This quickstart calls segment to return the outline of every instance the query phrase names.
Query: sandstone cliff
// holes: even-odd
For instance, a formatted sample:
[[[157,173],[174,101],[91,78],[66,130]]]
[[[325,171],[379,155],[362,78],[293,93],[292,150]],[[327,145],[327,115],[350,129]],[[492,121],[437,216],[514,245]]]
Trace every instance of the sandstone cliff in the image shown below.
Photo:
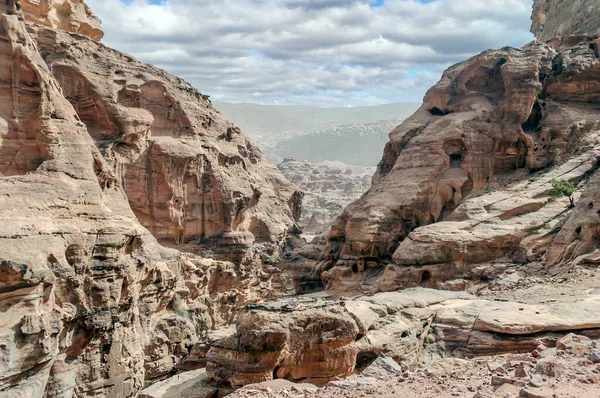
[[[251,261],[255,257],[233,256],[248,260],[237,264],[206,259],[163,247],[143,224],[168,244],[217,240],[224,244],[270,243],[275,251],[295,225],[301,195],[264,159],[256,147],[212,108],[209,101],[185,82],[92,41],[102,36],[97,21],[81,1],[0,2],[0,275],[2,313],[0,331],[0,396],[49,396],[72,397],[95,396],[133,397],[148,383],[164,377],[179,368],[189,370],[203,365],[203,353],[193,347],[209,330],[231,324],[237,307],[287,290],[287,281],[276,268]]]
[[[587,176],[595,172],[598,152],[597,133],[600,120],[598,82],[600,78],[599,39],[592,34],[559,38],[548,44],[532,43],[520,49],[508,48],[487,51],[448,69],[438,84],[427,92],[421,109],[390,133],[390,139],[373,180],[373,186],[360,200],[347,207],[331,228],[326,252],[316,270],[333,289],[354,288],[371,275],[379,275],[382,265],[388,264],[380,289],[387,290],[417,285],[442,287],[442,282],[468,274],[475,264],[512,256],[513,261],[531,261],[542,259],[557,230],[543,230],[553,221],[570,214],[566,204],[552,196],[552,179],[565,179],[593,190],[594,179],[586,186]],[[549,263],[556,264],[557,252],[576,238],[585,238],[586,243],[566,257],[561,257],[561,263],[594,248],[597,241],[595,227],[590,227],[590,232],[568,233],[568,243],[561,243],[567,233],[562,231],[552,249]],[[573,231],[584,228],[578,210],[572,218]],[[537,255],[530,255],[533,245]],[[578,28],[587,29],[583,23]]]
[[[212,106],[207,97],[182,80],[93,41],[80,38],[61,31],[31,25],[30,32],[38,42],[40,51],[51,71],[114,172],[116,180],[123,186],[135,215],[163,244],[172,245],[188,243],[211,245],[246,244],[281,241],[288,232],[295,230],[295,218],[299,217],[302,194],[282,176],[275,166],[265,159],[253,142],[246,138],[237,127],[225,120]]]

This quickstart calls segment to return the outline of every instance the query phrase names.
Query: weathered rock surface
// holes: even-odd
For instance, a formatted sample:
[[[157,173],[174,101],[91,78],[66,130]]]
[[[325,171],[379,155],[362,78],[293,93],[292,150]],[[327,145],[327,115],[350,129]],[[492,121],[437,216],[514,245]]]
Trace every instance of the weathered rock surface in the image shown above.
[[[95,41],[100,41],[104,34],[101,27],[101,21],[89,8],[82,0],[22,0],[18,1],[26,19],[52,28],[81,35],[86,36]]]
[[[31,26],[30,31],[37,41],[41,52],[55,77],[113,171],[117,184],[122,185],[137,218],[161,243],[172,246],[188,243],[214,247],[270,242],[280,243],[288,233],[296,231],[295,220],[300,214],[302,193],[285,179],[273,164],[266,160],[255,145],[213,108],[208,98],[182,80],[93,41],[38,26]]]
[[[573,35],[590,34],[595,35],[600,34],[600,21],[597,16],[600,11],[600,4],[594,1],[582,0],[571,0],[567,1],[559,0],[534,0],[534,6],[532,18],[533,23],[531,30],[537,38],[543,41],[547,41],[557,37],[563,37]]]
[[[141,391],[138,397],[143,398],[218,398],[223,397],[232,392],[232,389],[225,389],[216,387],[211,385],[205,369],[201,369],[193,371],[187,372],[176,375],[166,380],[157,383]]]

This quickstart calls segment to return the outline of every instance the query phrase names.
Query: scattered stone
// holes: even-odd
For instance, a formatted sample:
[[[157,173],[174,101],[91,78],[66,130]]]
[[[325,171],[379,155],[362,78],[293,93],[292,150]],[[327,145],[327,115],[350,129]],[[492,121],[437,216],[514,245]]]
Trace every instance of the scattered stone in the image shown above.
[[[534,373],[534,374],[531,375],[530,381],[529,383],[534,387],[540,387],[542,386],[544,382],[542,376]]]
[[[515,376],[521,378],[527,377],[528,375],[525,369],[525,367],[524,363],[520,363],[515,371]]]
[[[379,357],[361,373],[361,376],[366,377],[371,377],[380,379],[384,379],[396,375],[403,375],[402,367],[391,358],[387,357]]]
[[[553,397],[553,393],[542,390],[523,388],[520,392],[520,397],[531,398],[551,398]]]
[[[600,363],[600,350],[592,350],[589,356],[589,360],[593,363],[596,364]]]
[[[523,387],[527,384],[525,382],[520,380],[516,380],[511,378],[499,376],[492,376],[491,383],[492,385],[496,386],[500,386],[505,384],[509,384],[514,385],[519,387]]]
[[[591,341],[588,337],[584,336],[579,336],[571,333],[557,341],[556,345],[556,349],[561,351],[565,351],[567,350],[577,355],[586,355],[590,354],[591,348]]]
[[[560,360],[555,357],[549,357],[539,360],[536,366],[536,373],[546,376],[553,377],[557,378],[563,375],[565,370],[563,365]]]

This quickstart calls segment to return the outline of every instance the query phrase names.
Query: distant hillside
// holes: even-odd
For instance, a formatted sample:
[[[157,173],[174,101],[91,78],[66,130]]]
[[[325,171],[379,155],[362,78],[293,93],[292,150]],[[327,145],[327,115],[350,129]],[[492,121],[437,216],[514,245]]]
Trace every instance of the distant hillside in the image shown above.
[[[313,163],[325,161],[338,161],[348,164],[359,166],[376,166],[382,157],[383,149],[388,140],[388,134],[405,119],[403,118],[394,118],[363,124],[355,124],[335,127],[318,132],[297,136],[281,141],[271,148],[265,148],[265,154],[272,159],[277,159],[277,157],[292,158],[300,160],[306,160]]]
[[[288,138],[295,135],[315,132],[342,125],[361,124],[376,122],[382,120],[410,116],[421,105],[416,103],[395,103],[377,106],[345,108],[318,108],[307,106],[275,106],[241,103],[243,104],[232,104],[215,102],[214,106],[223,113],[225,117],[239,125],[243,131],[254,139],[260,144],[272,144],[282,138]]]
[[[224,116],[238,124],[244,132],[256,141],[267,156],[273,161],[277,163],[284,158],[291,158],[313,162],[330,161],[340,161],[350,165],[365,166],[375,166],[381,158],[384,146],[388,140],[388,134],[407,117],[416,111],[420,105],[416,103],[396,103],[377,106],[346,108],[318,108],[306,106],[273,106],[253,104],[230,104],[216,102],[215,106]]]

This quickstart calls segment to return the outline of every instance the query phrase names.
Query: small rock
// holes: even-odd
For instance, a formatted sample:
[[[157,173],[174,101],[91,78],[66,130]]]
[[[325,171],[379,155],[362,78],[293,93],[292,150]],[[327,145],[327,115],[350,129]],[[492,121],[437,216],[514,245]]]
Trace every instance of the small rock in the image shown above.
[[[600,350],[592,350],[588,358],[592,363],[596,364],[600,363]]]
[[[491,383],[494,386],[500,386],[506,384],[511,384],[519,387],[523,387],[526,385],[525,382],[519,380],[515,380],[510,378],[498,376],[492,376]]]
[[[525,388],[520,391],[520,397],[533,398],[552,398],[553,394],[552,393],[541,390],[527,389]]]
[[[584,336],[575,335],[574,333],[571,333],[556,342],[556,349],[560,351],[567,351],[567,350],[579,355],[587,355],[590,353],[592,341],[588,337]]]
[[[531,377],[530,382],[531,385],[535,387],[541,387],[543,384],[543,379],[541,375],[537,374],[533,374]]]
[[[363,371],[361,375],[365,377],[372,377],[382,379],[395,375],[402,375],[403,372],[401,366],[397,363],[391,358],[387,357],[379,357],[370,365]]]
[[[488,361],[487,360],[486,365],[488,369],[491,373],[496,373],[503,372],[504,370],[502,365],[496,362]]]
[[[525,369],[525,367],[524,363],[520,363],[515,371],[515,376],[521,378],[527,377],[528,375]]]
[[[547,350],[549,348],[543,344],[541,344],[530,354],[533,356],[537,358],[538,357],[540,357],[542,352]]]
[[[560,377],[564,373],[565,369],[564,365],[555,357],[549,357],[540,360],[537,364],[536,369],[536,373],[547,376],[554,377]]]

